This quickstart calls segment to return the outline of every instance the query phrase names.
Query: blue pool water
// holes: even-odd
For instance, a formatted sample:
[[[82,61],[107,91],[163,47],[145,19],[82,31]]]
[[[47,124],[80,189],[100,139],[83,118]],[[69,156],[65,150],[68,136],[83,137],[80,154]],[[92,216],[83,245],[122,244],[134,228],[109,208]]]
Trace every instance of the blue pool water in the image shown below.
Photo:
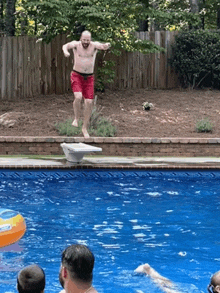
[[[68,245],[74,243],[82,243],[88,245],[96,256],[96,260],[94,272],[94,285],[100,293],[109,292],[151,292],[161,292],[149,278],[134,273],[135,267],[147,262],[163,275],[174,281],[181,292],[205,292],[211,276],[215,271],[220,270],[220,241],[219,228],[220,202],[220,171],[207,172],[203,171],[137,171],[95,170],[51,171],[47,170],[35,171],[19,171],[1,170],[0,175],[0,207],[19,211],[26,218],[27,232],[18,244],[0,250],[0,292],[16,292],[16,277],[19,270],[25,266],[36,262],[44,268],[47,276],[46,293],[53,292],[58,293],[61,289],[58,279],[61,252]]]

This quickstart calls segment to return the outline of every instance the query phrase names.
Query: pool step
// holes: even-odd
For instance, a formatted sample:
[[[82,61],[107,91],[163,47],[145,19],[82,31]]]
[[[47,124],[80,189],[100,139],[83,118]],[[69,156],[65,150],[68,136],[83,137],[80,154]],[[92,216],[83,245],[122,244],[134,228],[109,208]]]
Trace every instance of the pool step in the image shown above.
[[[102,151],[102,148],[92,146],[87,144],[81,143],[64,143],[60,144],[63,150],[66,157],[66,158],[69,162],[78,163],[82,161],[84,155],[93,152],[98,152]]]

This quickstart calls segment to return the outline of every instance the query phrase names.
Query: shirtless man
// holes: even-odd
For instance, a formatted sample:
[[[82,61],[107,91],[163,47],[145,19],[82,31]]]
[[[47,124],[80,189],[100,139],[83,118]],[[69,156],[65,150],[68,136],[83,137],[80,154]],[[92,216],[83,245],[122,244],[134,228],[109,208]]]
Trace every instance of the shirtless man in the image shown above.
[[[61,267],[59,275],[59,279],[61,284],[61,286],[65,289],[59,292],[61,293],[98,293],[92,285],[93,275],[93,271],[95,258],[93,254],[87,246],[79,244],[69,245],[62,253]]]
[[[75,118],[72,124],[73,126],[78,127],[78,121],[79,123],[81,104],[82,98],[84,98],[84,107],[85,105],[84,114],[84,119],[82,128],[82,132],[85,138],[89,138],[88,129],[89,123],[92,111],[94,94],[94,67],[96,55],[98,50],[106,50],[110,48],[110,43],[105,43],[95,42],[91,41],[91,33],[88,31],[84,31],[81,35],[80,41],[73,41],[66,44],[62,47],[65,57],[69,57],[70,55],[69,50],[73,50],[74,56],[74,63],[73,70],[71,73],[71,87],[75,98],[73,104]]]
[[[164,292],[169,293],[181,293],[175,287],[175,285],[168,279],[159,274],[159,273],[148,264],[147,263],[142,265],[141,265],[136,269],[135,270],[136,273],[142,273],[148,275]],[[220,293],[220,271],[217,271],[211,278],[210,283],[207,288],[208,292],[211,293]]]

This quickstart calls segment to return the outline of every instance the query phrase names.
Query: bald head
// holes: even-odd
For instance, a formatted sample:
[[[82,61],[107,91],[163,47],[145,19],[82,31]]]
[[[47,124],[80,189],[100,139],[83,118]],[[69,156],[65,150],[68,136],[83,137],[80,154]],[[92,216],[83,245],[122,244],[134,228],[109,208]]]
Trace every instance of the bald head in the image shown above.
[[[21,293],[41,293],[44,291],[45,285],[45,274],[43,270],[43,269],[36,265],[30,265],[21,270],[18,275],[17,280],[17,284],[18,292]]]
[[[81,37],[81,38],[84,37],[90,37],[91,39],[91,33],[87,30],[86,30],[82,32]]]

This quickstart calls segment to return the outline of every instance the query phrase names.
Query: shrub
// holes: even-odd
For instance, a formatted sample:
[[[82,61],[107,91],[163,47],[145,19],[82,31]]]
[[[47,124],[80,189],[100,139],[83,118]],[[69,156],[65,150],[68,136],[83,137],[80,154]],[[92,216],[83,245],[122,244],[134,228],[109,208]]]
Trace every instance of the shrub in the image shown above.
[[[90,121],[90,129],[91,133],[93,133],[98,136],[107,137],[111,137],[115,136],[116,132],[116,127],[112,125],[111,121],[108,119],[102,116],[102,107],[95,106],[93,109]]]
[[[111,123],[107,118],[101,117],[98,122],[95,131],[94,129],[94,133],[98,136],[107,137],[111,137],[115,136],[116,132],[116,127],[113,125]]]
[[[145,101],[142,105],[143,110],[149,110],[154,107],[152,103],[146,102]]]
[[[76,127],[72,126],[72,119],[68,119],[64,122],[57,123],[56,122],[55,127],[58,131],[60,135],[74,136],[80,134],[82,129],[82,123],[81,119],[79,122],[79,127]]]
[[[208,118],[205,118],[201,120],[196,123],[196,131],[199,132],[212,132],[213,125],[212,124],[209,120]]]
[[[88,130],[89,134],[94,134],[98,136],[106,137],[110,137],[115,136],[116,132],[116,127],[112,124],[110,120],[106,118],[101,116],[101,114],[102,108],[94,107],[91,117],[90,122],[90,126]],[[82,130],[82,124],[83,124],[82,120],[79,120],[79,127],[76,127],[72,126],[72,119],[68,119],[64,122],[57,123],[56,122],[55,127],[58,131],[60,135],[74,136],[80,134]]]
[[[181,82],[184,87],[188,87],[191,86],[192,88],[199,87],[209,87],[220,88],[220,31],[215,31],[198,30],[194,31],[187,31],[180,33],[176,36],[175,41],[172,47],[173,53],[170,62],[175,70],[179,75]]]

